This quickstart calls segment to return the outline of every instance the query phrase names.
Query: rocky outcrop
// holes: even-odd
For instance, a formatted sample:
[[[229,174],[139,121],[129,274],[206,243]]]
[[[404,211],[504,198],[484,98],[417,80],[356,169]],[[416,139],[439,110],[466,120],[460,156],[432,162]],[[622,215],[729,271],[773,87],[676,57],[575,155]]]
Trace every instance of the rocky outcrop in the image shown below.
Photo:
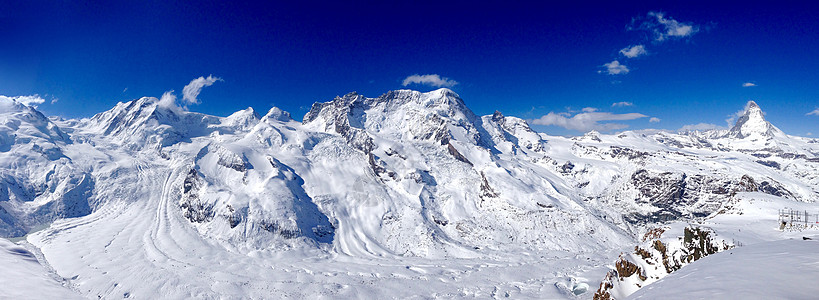
[[[192,223],[202,223],[211,221],[214,217],[213,204],[201,200],[199,196],[199,192],[203,184],[199,174],[195,168],[190,168],[184,179],[182,187],[182,197],[179,204],[182,211],[182,215]]]
[[[633,224],[639,224],[665,222],[686,218],[703,217],[714,213],[737,193],[744,192],[760,192],[791,199],[796,199],[794,195],[778,182],[769,178],[759,182],[749,175],[744,175],[739,178],[721,178],[700,174],[689,176],[685,173],[665,172],[658,172],[641,169],[631,175],[628,184],[638,192],[635,201],[636,205],[649,206],[653,209],[650,213],[633,212],[625,214],[624,219]]]
[[[670,236],[669,228],[655,228],[650,230],[644,235],[642,243],[634,248],[634,252],[621,254],[615,264],[615,268],[607,273],[594,295],[594,299],[624,299],[632,292],[664,277],[695,261],[712,254],[733,248],[733,243],[716,236],[714,232],[707,228],[695,226],[685,226],[681,236]]]

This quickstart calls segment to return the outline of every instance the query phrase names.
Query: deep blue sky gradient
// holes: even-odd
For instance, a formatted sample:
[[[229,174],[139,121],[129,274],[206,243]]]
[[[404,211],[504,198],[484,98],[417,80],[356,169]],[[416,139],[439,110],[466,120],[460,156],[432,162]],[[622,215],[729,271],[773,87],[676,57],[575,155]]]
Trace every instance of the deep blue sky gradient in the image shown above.
[[[300,118],[312,104],[354,91],[372,97],[400,88],[403,78],[415,74],[438,74],[460,82],[453,88],[478,115],[491,114],[494,110],[528,119],[590,107],[613,113],[637,112],[663,120],[652,124],[645,118],[622,122],[634,129],[650,128],[677,129],[686,124],[709,123],[725,126],[725,120],[750,100],[757,100],[770,121],[791,135],[819,134],[819,116],[805,116],[819,106],[819,18],[812,3],[781,1],[764,5],[733,3],[659,2],[621,4],[569,3],[511,4],[507,2],[410,2],[377,1],[352,3],[311,1],[291,2],[266,1],[261,3],[144,1],[130,4],[63,1],[4,1],[0,7],[0,94],[10,96],[37,94],[59,101],[38,106],[45,114],[84,118],[108,109],[118,102],[145,96],[159,97],[167,90],[180,91],[191,79],[212,74],[225,80],[204,89],[191,110],[224,116],[250,105],[263,114],[274,104]],[[699,32],[689,38],[654,44],[646,33],[625,30],[635,17],[645,17],[649,11],[661,11],[671,18],[699,26]],[[645,44],[650,55],[624,60],[617,51],[632,44]],[[603,64],[616,59],[628,66],[631,73],[618,75],[599,74]],[[539,130],[553,134],[579,134],[556,126],[535,126]],[[634,107],[611,107],[612,102],[631,101]],[[742,88],[743,82],[757,83],[757,87]],[[411,85],[413,89],[430,90],[434,87]]]

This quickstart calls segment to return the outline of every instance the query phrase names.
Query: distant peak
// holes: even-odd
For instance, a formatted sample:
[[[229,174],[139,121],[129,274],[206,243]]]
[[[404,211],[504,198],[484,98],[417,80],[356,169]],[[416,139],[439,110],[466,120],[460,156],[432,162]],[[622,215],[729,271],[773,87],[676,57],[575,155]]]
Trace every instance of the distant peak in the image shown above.
[[[266,119],[276,120],[286,122],[292,120],[291,116],[289,112],[284,111],[277,107],[272,107],[264,117]]]
[[[504,116],[501,112],[496,110],[493,114],[492,116],[492,120],[496,122],[501,122],[503,119],[504,121]]]
[[[429,92],[430,93],[435,93],[443,95],[453,96],[455,97],[459,97],[459,95],[450,89],[448,88],[439,88],[439,89]]]
[[[756,135],[764,137],[772,137],[777,132],[781,131],[765,120],[763,112],[757,103],[753,101],[748,101],[742,114],[737,120],[735,125],[730,131],[730,136],[737,138],[744,138]]]
[[[160,100],[155,97],[149,97],[145,96],[147,97],[142,97],[138,99],[135,99],[137,103],[154,103],[159,101]]]
[[[756,102],[752,100],[751,100],[747,102],[746,107],[746,111],[750,109],[760,109]]]
[[[573,140],[589,141],[593,141],[600,142],[602,141],[599,136],[601,136],[599,132],[595,130],[592,130],[587,132],[583,135],[582,136],[574,137]]]
[[[248,108],[241,110],[238,111],[228,116],[228,118],[235,119],[243,118],[260,119],[260,117],[252,107],[248,107]]]

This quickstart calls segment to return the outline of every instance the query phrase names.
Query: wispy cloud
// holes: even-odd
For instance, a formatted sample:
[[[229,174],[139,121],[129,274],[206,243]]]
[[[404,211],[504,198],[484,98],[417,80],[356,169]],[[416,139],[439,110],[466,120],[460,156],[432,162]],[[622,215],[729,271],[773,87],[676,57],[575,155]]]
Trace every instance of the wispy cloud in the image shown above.
[[[593,107],[586,107],[581,110],[584,112],[594,112],[598,111],[598,109]]]
[[[657,123],[661,121],[662,120],[656,117],[651,117],[649,120],[650,123]]]
[[[217,81],[222,81],[222,79],[211,75],[210,74],[207,78],[201,77],[194,79],[187,85],[183,89],[183,101],[189,104],[198,104],[200,103],[197,98],[201,91],[203,87],[210,86]]]
[[[426,85],[434,87],[452,87],[458,84],[458,82],[445,77],[441,77],[440,75],[436,74],[429,74],[423,75],[415,74],[405,78],[402,83],[403,86],[407,86],[411,84],[415,84]]]
[[[816,109],[806,114],[807,115],[815,115],[819,116],[819,108]]]
[[[41,104],[45,102],[45,100],[37,94],[33,94],[35,95],[9,97],[9,96],[0,95],[0,99],[8,101],[15,101],[24,105],[29,106],[36,107],[36,105]]]
[[[646,117],[648,116],[638,113],[615,114],[607,112],[598,112],[584,112],[573,115],[565,113],[558,113],[552,112],[537,119],[532,120],[532,124],[557,126],[572,130],[584,132],[592,130],[605,131],[623,129],[629,126],[625,124],[615,123],[604,123],[602,122],[632,120]]]
[[[622,49],[618,52],[622,55],[628,58],[635,58],[639,56],[647,54],[647,52],[645,49],[644,45],[634,45]]]
[[[654,42],[662,42],[671,39],[679,39],[689,37],[695,34],[699,31],[699,27],[691,23],[680,22],[670,17],[666,17],[665,13],[652,11],[648,13],[646,17],[634,18],[632,21],[632,25],[628,28],[631,30],[637,30],[646,31],[653,35]]]
[[[613,107],[620,107],[633,106],[633,103],[631,102],[622,101],[620,102],[616,102],[611,105]]]
[[[697,124],[692,124],[686,125],[677,130],[681,132],[696,131],[720,130],[724,130],[728,128],[720,126],[714,124],[704,123],[699,123]]]
[[[173,90],[164,93],[160,99],[159,103],[158,101],[158,106],[163,107],[177,111],[181,110],[181,108],[176,104],[176,100],[177,98]]]
[[[601,73],[605,72],[610,75],[613,75],[626,74],[630,71],[627,66],[621,64],[618,60],[614,60],[613,62],[607,63],[602,66],[602,67],[606,68],[603,70],[597,72]]]
[[[757,86],[757,85],[751,82],[746,82],[742,84],[742,87],[753,87]]]

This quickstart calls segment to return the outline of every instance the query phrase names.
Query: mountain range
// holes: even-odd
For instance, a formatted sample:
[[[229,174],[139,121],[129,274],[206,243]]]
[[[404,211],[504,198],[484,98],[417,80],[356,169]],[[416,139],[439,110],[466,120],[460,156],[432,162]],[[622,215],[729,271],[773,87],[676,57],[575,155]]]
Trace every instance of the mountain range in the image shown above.
[[[196,113],[149,96],[122,103],[85,120],[46,117],[34,107],[0,98],[0,237],[18,239],[69,292],[88,297],[186,298],[211,297],[269,298],[274,297],[431,297],[468,296],[591,297],[590,287],[598,283],[619,253],[633,249],[650,230],[670,224],[700,222],[734,212],[750,194],[795,205],[812,205],[819,194],[819,140],[788,135],[766,121],[762,109],[751,100],[730,130],[674,132],[649,130],[603,134],[593,131],[577,137],[550,136],[534,131],[525,120],[497,113],[478,117],[454,91],[441,89],[426,93],[399,89],[371,99],[355,92],[313,105],[300,123],[275,106],[263,115],[250,108],[222,117]],[[520,270],[540,271],[544,274],[530,275]]]

